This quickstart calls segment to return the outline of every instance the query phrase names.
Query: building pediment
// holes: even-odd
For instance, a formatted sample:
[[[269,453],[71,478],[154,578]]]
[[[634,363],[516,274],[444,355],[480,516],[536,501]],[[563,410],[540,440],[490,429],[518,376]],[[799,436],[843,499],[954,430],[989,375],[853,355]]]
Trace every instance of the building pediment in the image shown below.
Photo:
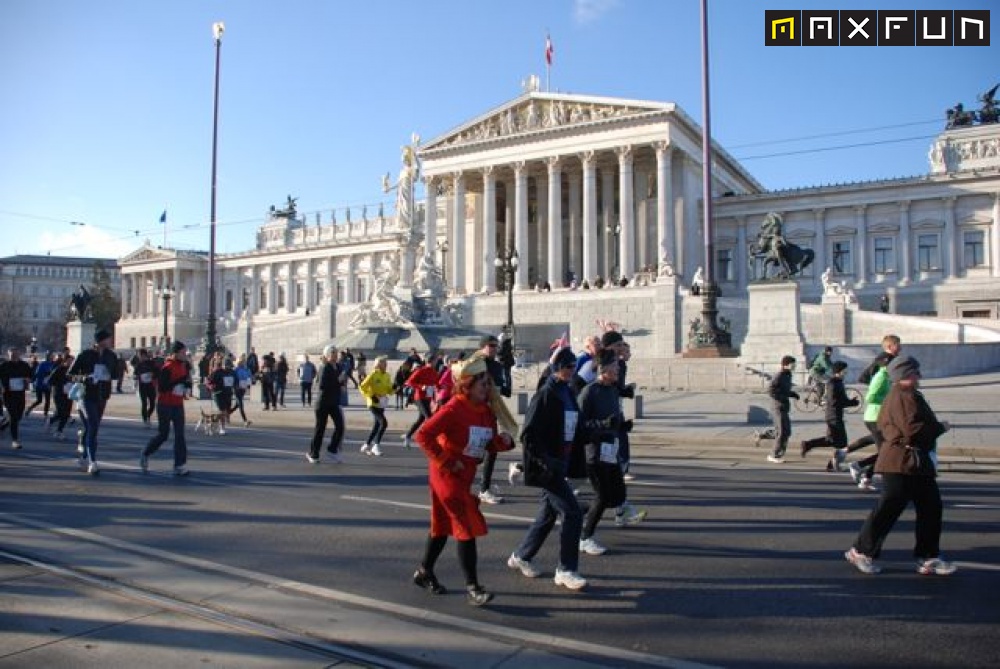
[[[177,258],[176,252],[153,247],[147,244],[119,259],[119,265],[123,265],[133,263],[138,263],[163,260],[173,260]]]
[[[532,92],[521,96],[429,142],[420,149],[421,154],[439,149],[465,144],[471,144],[521,135],[530,135],[561,128],[626,119],[657,113],[673,111],[674,104],[600,97]]]

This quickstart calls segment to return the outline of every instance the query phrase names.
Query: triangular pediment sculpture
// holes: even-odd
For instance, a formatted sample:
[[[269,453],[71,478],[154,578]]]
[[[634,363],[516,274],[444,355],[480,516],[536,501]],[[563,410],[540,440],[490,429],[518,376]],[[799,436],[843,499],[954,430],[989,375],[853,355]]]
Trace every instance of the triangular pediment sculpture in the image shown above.
[[[135,263],[177,258],[177,254],[173,251],[154,248],[147,244],[123,257],[119,261],[120,265],[131,263]]]
[[[526,94],[435,139],[421,147],[421,153],[456,145],[494,140],[520,135],[538,133],[573,126],[597,122],[603,122],[674,110],[674,104],[601,97],[532,92]]]

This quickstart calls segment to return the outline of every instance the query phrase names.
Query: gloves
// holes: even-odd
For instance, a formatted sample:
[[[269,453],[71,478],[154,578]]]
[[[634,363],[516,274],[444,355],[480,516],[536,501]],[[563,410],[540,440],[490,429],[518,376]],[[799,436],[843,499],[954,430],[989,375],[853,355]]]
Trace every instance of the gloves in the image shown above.
[[[634,426],[634,419],[629,419],[622,422],[621,427],[625,432],[631,432]]]
[[[619,393],[621,397],[629,399],[633,399],[635,396],[635,383],[630,383],[622,388]]]

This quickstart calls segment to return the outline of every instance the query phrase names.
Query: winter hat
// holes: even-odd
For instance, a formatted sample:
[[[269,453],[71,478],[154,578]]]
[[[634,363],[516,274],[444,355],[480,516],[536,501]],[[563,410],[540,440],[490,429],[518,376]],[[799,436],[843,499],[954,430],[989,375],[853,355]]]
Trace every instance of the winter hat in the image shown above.
[[[623,337],[618,331],[606,331],[601,338],[601,343],[602,347],[607,347],[624,341]]]
[[[172,353],[177,353],[186,349],[186,345],[180,340],[174,342],[171,348]]]
[[[570,367],[575,367],[576,361],[576,356],[569,347],[565,347],[558,350],[551,358],[552,367],[555,369]]]
[[[835,374],[839,373],[848,368],[848,364],[843,361],[837,361],[832,364],[832,369]]]

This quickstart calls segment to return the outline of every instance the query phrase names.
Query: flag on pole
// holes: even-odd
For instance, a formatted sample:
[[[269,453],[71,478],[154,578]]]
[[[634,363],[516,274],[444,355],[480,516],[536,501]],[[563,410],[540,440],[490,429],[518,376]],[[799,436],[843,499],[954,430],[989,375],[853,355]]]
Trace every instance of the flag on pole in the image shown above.
[[[167,212],[168,211],[164,210],[159,219],[159,223],[162,224],[166,224],[167,220]]]
[[[550,351],[553,352],[570,346],[568,331],[564,331],[560,337],[555,340],[550,346]]]
[[[554,49],[550,36],[547,35],[546,39],[545,48],[545,57],[547,65],[551,66],[553,61]]]

